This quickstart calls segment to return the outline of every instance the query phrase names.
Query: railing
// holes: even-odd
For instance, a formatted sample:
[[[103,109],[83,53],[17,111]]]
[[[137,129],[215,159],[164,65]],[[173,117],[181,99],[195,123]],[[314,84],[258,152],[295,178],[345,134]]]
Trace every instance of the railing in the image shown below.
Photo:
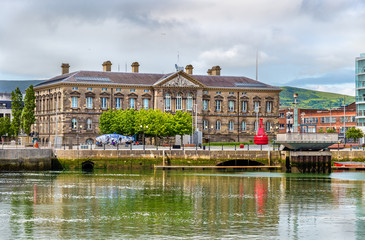
[[[286,133],[284,134],[277,134],[277,141],[278,143],[283,142],[338,142],[338,133]]]

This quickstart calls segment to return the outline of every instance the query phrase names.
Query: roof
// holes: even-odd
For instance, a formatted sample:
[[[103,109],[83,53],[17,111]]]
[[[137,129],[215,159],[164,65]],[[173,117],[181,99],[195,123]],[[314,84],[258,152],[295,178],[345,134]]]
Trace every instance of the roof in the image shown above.
[[[200,82],[207,87],[226,88],[258,89],[276,90],[281,91],[281,89],[246,77],[227,76],[207,75],[190,75],[184,72],[183,71],[165,74],[139,73],[106,72],[104,71],[80,71],[76,72],[70,73],[54,77],[35,86],[36,88],[58,83],[83,83],[106,84],[131,85],[138,85],[149,86],[156,85],[166,79],[176,74],[188,76]]]

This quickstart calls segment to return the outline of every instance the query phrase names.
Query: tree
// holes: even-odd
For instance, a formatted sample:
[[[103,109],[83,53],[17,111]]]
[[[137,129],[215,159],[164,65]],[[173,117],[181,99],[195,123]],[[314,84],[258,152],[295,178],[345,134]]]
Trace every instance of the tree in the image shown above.
[[[353,127],[349,129],[346,132],[346,138],[351,138],[355,140],[356,141],[360,138],[364,137],[364,133],[360,129]]]
[[[336,130],[332,128],[333,129],[330,128],[326,130],[326,133],[336,133]]]
[[[12,105],[12,114],[13,118],[11,122],[11,128],[13,135],[17,137],[19,134],[19,133],[21,126],[21,118],[23,107],[22,94],[18,86],[11,94]]]
[[[100,133],[103,134],[113,133],[113,122],[115,121],[114,117],[115,119],[116,112],[112,110],[111,110],[104,112],[100,115],[99,120],[99,125]]]
[[[30,85],[26,90],[26,92],[24,100],[24,106],[22,114],[22,125],[25,132],[28,136],[30,133],[32,124],[35,122],[35,113],[34,115],[35,107],[35,93],[33,87],[33,85]]]
[[[7,134],[9,136],[13,135],[11,133],[11,127],[10,129],[11,125],[10,118],[8,117],[2,117],[4,118],[0,118],[0,137],[5,136]]]
[[[192,132],[192,118],[191,114],[187,112],[177,111],[175,115],[173,115],[173,120],[172,118],[173,126],[173,131],[175,134],[173,135],[180,135],[181,137],[184,135],[191,134]]]
[[[112,126],[112,130],[110,133],[116,132],[116,133],[124,135],[130,135],[128,136],[134,135],[136,131],[135,128],[136,124],[135,123],[135,119],[136,111],[133,109],[129,109],[127,110],[117,110],[116,113]]]

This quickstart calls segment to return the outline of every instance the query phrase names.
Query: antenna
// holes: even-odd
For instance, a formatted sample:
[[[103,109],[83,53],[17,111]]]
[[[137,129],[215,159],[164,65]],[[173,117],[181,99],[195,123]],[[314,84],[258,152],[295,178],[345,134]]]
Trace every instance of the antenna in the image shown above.
[[[125,63],[125,72],[127,72],[127,63]]]
[[[120,64],[118,64],[118,72],[120,72]]]
[[[256,49],[256,81],[258,81],[258,46]]]
[[[177,64],[179,64],[179,50],[177,53]]]

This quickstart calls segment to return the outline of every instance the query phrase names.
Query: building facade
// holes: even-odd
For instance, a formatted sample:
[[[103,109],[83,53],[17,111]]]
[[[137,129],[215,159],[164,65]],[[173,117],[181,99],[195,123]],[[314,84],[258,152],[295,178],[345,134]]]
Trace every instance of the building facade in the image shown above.
[[[279,133],[294,132],[313,132],[311,133],[325,132],[330,129],[334,130],[335,132],[339,133],[339,138],[344,140],[344,134],[349,128],[356,127],[356,106],[355,102],[346,106],[345,109],[343,107],[330,109],[303,109],[299,108],[297,109],[298,113],[298,127],[296,131],[294,128],[294,113],[293,108],[288,108],[280,109],[279,114]]]
[[[36,122],[33,130],[38,133],[40,141],[44,143],[50,141],[54,144],[55,138],[61,144],[80,143],[93,143],[95,138],[99,133],[99,116],[105,111],[112,109],[159,109],[164,112],[176,113],[176,111],[187,111],[192,113],[197,126],[203,133],[203,139],[217,142],[246,141],[253,139],[256,132],[259,118],[263,118],[267,133],[272,137],[278,123],[279,111],[279,93],[281,89],[244,77],[220,76],[221,67],[216,66],[209,70],[207,75],[193,75],[193,66],[187,64],[185,71],[181,70],[167,74],[161,74],[139,73],[139,63],[133,62],[131,73],[111,72],[111,61],[103,62],[103,71],[81,71],[69,73],[69,64],[62,64],[62,75],[50,79],[34,87],[36,95]]]
[[[356,100],[356,115],[357,127],[361,129],[364,133],[365,131],[365,53],[363,53],[359,55],[361,56],[355,59],[355,70]]]
[[[9,117],[7,118],[12,119],[11,104],[11,94],[9,93],[0,93],[0,118],[5,117]]]

